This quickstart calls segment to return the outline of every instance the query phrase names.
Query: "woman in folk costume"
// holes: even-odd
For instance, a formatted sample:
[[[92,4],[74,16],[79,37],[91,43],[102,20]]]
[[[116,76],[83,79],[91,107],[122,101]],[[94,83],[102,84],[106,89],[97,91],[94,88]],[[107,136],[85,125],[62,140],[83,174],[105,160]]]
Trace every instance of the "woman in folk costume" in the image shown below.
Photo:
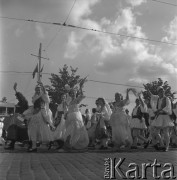
[[[97,101],[98,111],[97,115],[98,119],[98,122],[97,127],[95,131],[96,135],[96,139],[100,140],[101,141],[99,149],[107,149],[108,143],[108,137],[109,137],[107,129],[105,122],[110,120],[110,117],[112,112],[111,112],[108,104],[105,100],[104,98],[98,98]]]
[[[138,140],[140,140],[144,142],[144,148],[147,148],[150,142],[149,141],[149,140],[142,136],[141,131],[147,129],[144,118],[143,117],[143,113],[146,112],[147,112],[147,108],[142,99],[141,98],[140,94],[139,96],[140,97],[135,100],[136,105],[132,112],[132,118],[130,126],[131,126],[132,130],[133,142],[133,146],[130,148],[134,149],[138,148],[137,147]]]
[[[89,142],[88,134],[83,121],[81,112],[80,111],[79,104],[85,97],[83,94],[82,87],[83,89],[83,84],[85,82],[83,82],[81,83],[80,84],[80,92],[78,96],[76,98],[77,91],[76,89],[72,89],[70,92],[71,102],[69,103],[67,117],[65,122],[66,130],[64,137],[65,144],[64,145],[64,149],[75,149],[79,150],[80,149],[84,149],[88,146]]]
[[[91,120],[91,126],[88,130],[89,141],[90,141],[89,145],[90,147],[94,147],[95,145],[95,140],[96,140],[95,136],[95,132],[98,121],[97,111],[96,108],[92,108],[92,114],[90,122]]]
[[[147,112],[149,116],[149,127],[148,125],[149,136],[148,138],[151,142],[153,147],[157,150],[158,148],[157,143],[158,145],[158,141],[155,134],[157,132],[155,132],[156,130],[154,126],[152,126],[152,124],[155,118],[155,114],[153,110],[149,99],[145,99],[145,103],[147,106]]]
[[[54,120],[54,124],[56,128],[55,131],[52,132],[54,141],[57,141],[58,145],[57,149],[60,149],[64,144],[64,135],[66,130],[65,126],[65,122],[68,110],[68,106],[71,100],[71,99],[67,93],[61,96],[61,103],[58,105]]]
[[[156,114],[155,120],[153,121],[152,126],[154,126],[156,129],[156,136],[160,143],[160,146],[162,146],[157,149],[161,150],[168,151],[169,147],[170,139],[170,127],[173,127],[174,125],[174,124],[171,119],[170,116],[172,113],[172,109],[171,102],[169,98],[165,96],[165,93],[163,87],[161,87],[161,86],[157,88],[158,95],[154,95],[149,91],[147,92],[149,92],[151,96],[151,100],[155,100],[157,103],[155,114]],[[163,142],[161,134],[160,133],[162,129],[162,131],[164,136],[165,145],[164,147],[164,142]],[[154,108],[155,110],[155,107]]]
[[[37,151],[36,142],[49,142],[53,141],[52,134],[50,128],[50,127],[54,128],[51,118],[51,112],[48,107],[49,107],[49,102],[50,102],[48,94],[42,84],[39,84],[35,89],[35,94],[32,98],[33,105],[34,103],[32,115],[30,115],[30,119],[28,114],[27,113],[28,119],[29,117],[28,128],[28,132],[29,138],[32,142],[32,148],[29,149],[29,152],[35,152]]]
[[[131,131],[128,119],[128,117],[124,109],[124,105],[125,106],[129,104],[129,89],[127,89],[126,95],[126,99],[123,100],[123,96],[119,93],[116,93],[115,96],[115,101],[113,104],[113,112],[110,119],[110,123],[112,128],[112,141],[114,145],[114,149],[116,150],[120,148],[123,145],[127,147],[130,147],[132,144],[132,140]]]
[[[173,108],[172,109],[173,112],[171,117],[174,123],[174,126],[172,130],[171,131],[171,143],[170,143],[172,147],[176,148],[177,146],[177,102],[173,104],[172,105]]]
[[[91,127],[91,114],[90,109],[86,109],[85,112],[85,122],[84,123],[87,130]]]

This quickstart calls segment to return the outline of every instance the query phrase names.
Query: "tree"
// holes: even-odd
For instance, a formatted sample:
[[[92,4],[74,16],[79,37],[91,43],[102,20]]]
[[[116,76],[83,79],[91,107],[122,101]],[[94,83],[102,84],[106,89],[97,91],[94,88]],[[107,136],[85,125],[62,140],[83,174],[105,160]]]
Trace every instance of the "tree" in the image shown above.
[[[162,86],[165,91],[165,95],[169,97],[171,97],[169,98],[173,101],[175,99],[174,95],[175,97],[176,92],[172,92],[171,87],[166,80],[165,83],[161,78],[157,78],[159,79],[150,83],[144,84],[143,83],[145,90],[143,93],[144,99],[149,99],[150,101],[150,96],[147,91],[149,89],[152,93],[152,94],[156,95],[158,94],[157,92],[157,88],[160,86]]]
[[[51,82],[51,87],[49,87],[48,92],[49,92],[49,96],[51,99],[50,108],[51,108],[53,113],[55,113],[57,107],[58,106],[56,105],[61,103],[61,95],[67,92],[66,88],[65,90],[65,85],[69,85],[72,88],[77,84],[81,82],[84,79],[79,76],[81,75],[77,75],[77,72],[78,68],[74,68],[70,66],[70,72],[67,65],[65,64],[63,68],[61,69],[59,69],[59,75],[55,74],[51,74],[51,78],[49,78]]]

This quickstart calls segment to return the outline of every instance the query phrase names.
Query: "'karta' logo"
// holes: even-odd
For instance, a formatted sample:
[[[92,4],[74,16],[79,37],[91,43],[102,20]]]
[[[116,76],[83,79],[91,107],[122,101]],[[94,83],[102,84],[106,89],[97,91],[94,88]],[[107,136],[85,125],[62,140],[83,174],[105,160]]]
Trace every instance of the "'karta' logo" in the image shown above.
[[[149,171],[150,173],[154,179],[176,179],[176,177],[174,171],[174,167],[172,163],[166,163],[162,164],[157,162],[157,159],[153,159],[155,160],[151,163],[144,163],[140,164],[134,163],[128,163],[130,164],[125,163],[126,158],[119,158],[117,161],[117,158],[105,158],[104,166],[105,166],[104,178],[107,179],[115,179],[119,178],[126,179],[147,179],[147,175]]]

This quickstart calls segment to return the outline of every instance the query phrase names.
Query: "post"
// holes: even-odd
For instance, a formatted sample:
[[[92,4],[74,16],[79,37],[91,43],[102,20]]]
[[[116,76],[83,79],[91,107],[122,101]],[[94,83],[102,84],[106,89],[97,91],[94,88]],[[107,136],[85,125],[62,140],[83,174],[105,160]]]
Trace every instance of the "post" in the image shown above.
[[[41,82],[41,54],[42,44],[40,42],[39,52],[39,56],[38,54],[39,61],[38,74],[38,82]]]

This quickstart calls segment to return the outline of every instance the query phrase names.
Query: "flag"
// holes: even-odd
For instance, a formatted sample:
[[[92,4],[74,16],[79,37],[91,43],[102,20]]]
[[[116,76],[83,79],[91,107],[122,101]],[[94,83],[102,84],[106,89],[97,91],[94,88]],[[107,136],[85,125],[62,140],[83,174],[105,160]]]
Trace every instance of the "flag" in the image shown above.
[[[42,77],[42,73],[44,66],[45,65],[43,65],[40,71],[40,77]]]
[[[43,65],[40,72],[42,72],[44,67],[44,65]]]
[[[38,64],[37,64],[35,69],[34,70],[32,76],[33,74],[33,80],[34,78],[36,73],[38,73]]]

